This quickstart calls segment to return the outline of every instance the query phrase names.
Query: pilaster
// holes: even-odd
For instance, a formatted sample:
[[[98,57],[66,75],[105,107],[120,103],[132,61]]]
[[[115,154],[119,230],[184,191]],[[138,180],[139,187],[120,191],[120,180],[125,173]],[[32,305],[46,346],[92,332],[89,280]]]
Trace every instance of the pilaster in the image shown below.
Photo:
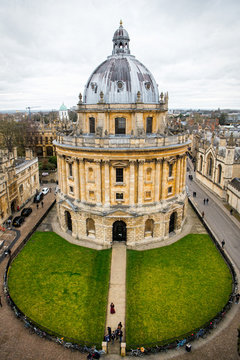
[[[81,202],[85,202],[86,200],[86,185],[85,176],[86,178],[85,169],[85,163],[84,159],[79,159],[79,161],[80,167],[79,165],[80,173],[80,188]]]
[[[143,202],[143,170],[144,162],[146,161],[142,160],[138,160],[138,203],[140,206]]]
[[[129,200],[130,206],[134,206],[135,202],[135,168],[136,160],[131,160],[129,161],[130,165],[130,178],[129,185],[130,183],[129,190],[130,194],[129,195]]]
[[[159,202],[160,196],[160,173],[161,159],[156,159],[156,163],[155,176],[155,202]]]

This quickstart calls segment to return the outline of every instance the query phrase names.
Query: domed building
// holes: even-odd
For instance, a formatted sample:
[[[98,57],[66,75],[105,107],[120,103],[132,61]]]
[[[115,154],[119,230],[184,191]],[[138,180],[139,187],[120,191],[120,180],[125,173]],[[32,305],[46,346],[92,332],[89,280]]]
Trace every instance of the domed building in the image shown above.
[[[79,95],[77,123],[59,132],[55,141],[58,163],[59,191],[57,195],[57,206],[59,222],[62,230],[71,234],[75,242],[82,240],[96,243],[103,247],[109,247],[113,241],[125,241],[128,246],[135,246],[145,243],[163,241],[172,234],[180,232],[185,221],[186,205],[185,177],[186,173],[186,153],[189,142],[186,134],[171,135],[167,128],[168,94],[159,93],[157,84],[151,72],[129,52],[130,37],[120,22],[120,28],[114,33],[112,55],[95,69],[89,78],[83,95]]]

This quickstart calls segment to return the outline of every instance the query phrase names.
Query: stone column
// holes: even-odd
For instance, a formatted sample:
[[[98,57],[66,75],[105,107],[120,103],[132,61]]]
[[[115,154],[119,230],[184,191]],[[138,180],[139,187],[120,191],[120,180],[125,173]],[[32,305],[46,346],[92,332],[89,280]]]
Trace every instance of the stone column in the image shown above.
[[[179,194],[180,180],[180,159],[181,158],[177,157],[176,170],[176,190],[175,192],[177,196]]]
[[[161,159],[156,159],[155,177],[155,202],[159,202],[160,198],[160,173]]]
[[[79,177],[79,162],[77,158],[74,158],[74,183],[75,193],[75,197],[77,201],[80,201],[80,194]]]
[[[64,155],[62,158],[62,165],[61,169],[62,173],[62,191],[65,196],[67,193],[67,172],[66,167],[67,165],[66,158]]]
[[[183,162],[183,188],[185,191],[186,181],[186,155],[184,155]]]
[[[183,166],[183,159],[181,155],[180,160],[180,180],[179,189],[179,193],[183,192],[182,191],[182,180]]]
[[[61,169],[62,159],[62,155],[58,155],[57,158],[57,163],[58,173],[57,171],[58,177],[58,185],[60,189],[61,193],[62,191],[62,173]]]
[[[130,165],[130,174],[129,189],[130,193],[129,194],[129,202],[130,206],[134,206],[135,202],[135,165],[136,161],[135,160],[131,160],[129,161]]]
[[[101,172],[101,160],[95,160],[95,164],[97,165],[96,176],[97,191],[96,196],[96,203],[97,205],[101,205],[102,203],[102,189]]]
[[[143,191],[143,166],[145,161],[143,160],[139,160],[138,163],[139,163],[138,172],[138,204],[142,205],[144,196]]]
[[[163,200],[166,199],[166,195],[167,191],[166,187],[167,183],[167,163],[166,159],[163,159],[162,174],[162,198]]]
[[[109,166],[110,162],[109,160],[105,160],[104,163],[105,177],[104,175],[105,183],[105,206],[110,206],[110,183],[109,179],[110,181],[109,174]]]
[[[79,159],[80,167],[79,166],[80,170],[80,188],[81,202],[85,202],[86,200],[86,193],[85,176],[86,178],[85,169],[85,164],[84,159]]]

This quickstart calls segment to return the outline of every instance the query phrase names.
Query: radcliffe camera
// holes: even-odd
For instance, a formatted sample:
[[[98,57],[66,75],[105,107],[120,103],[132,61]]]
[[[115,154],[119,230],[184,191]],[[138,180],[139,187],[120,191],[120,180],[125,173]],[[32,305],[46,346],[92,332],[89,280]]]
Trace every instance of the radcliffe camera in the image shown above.
[[[77,1],[17,2],[10,0],[0,6],[1,57],[0,118],[0,263],[2,276],[0,350],[2,360],[115,359],[138,357],[165,359],[238,359],[240,352],[239,292],[240,248],[239,240],[240,220],[240,151],[239,58],[236,47],[239,42],[239,5],[235,0],[191,2],[136,1],[121,3],[104,0],[100,3]]]

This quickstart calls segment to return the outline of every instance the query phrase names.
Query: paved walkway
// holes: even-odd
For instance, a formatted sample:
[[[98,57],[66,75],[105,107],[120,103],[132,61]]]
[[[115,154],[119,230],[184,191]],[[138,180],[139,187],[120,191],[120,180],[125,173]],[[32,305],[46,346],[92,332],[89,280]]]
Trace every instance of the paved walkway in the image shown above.
[[[109,288],[108,301],[107,315],[106,324],[106,334],[107,332],[107,327],[111,327],[112,331],[116,330],[120,320],[123,326],[122,330],[123,332],[123,341],[125,341],[125,322],[126,300],[126,247],[125,243],[120,243],[114,242],[112,248],[111,271]],[[112,302],[115,306],[115,314],[110,314],[110,305]],[[110,344],[109,348],[109,352],[119,352],[119,348],[114,347],[114,349]]]

